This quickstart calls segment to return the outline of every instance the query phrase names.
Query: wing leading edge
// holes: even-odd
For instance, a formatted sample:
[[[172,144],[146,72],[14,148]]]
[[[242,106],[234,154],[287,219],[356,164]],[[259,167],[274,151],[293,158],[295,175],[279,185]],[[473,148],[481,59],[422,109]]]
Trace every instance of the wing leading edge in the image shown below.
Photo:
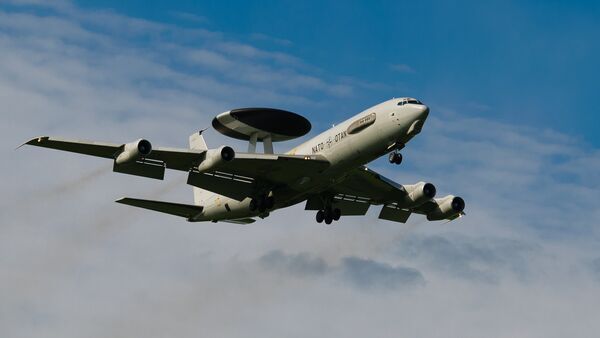
[[[125,144],[118,144],[92,141],[63,139],[46,136],[40,136],[32,139],[20,146],[29,145],[41,147],[110,159],[114,159],[113,171],[117,172],[163,180],[165,168],[183,171],[189,171],[202,160],[206,150],[169,148],[160,148],[152,149],[150,143],[145,140],[140,140]],[[141,141],[145,141],[148,146],[147,153],[136,153],[136,145]],[[128,155],[128,152],[132,152],[132,156],[125,156],[126,161],[120,161],[124,154]]]

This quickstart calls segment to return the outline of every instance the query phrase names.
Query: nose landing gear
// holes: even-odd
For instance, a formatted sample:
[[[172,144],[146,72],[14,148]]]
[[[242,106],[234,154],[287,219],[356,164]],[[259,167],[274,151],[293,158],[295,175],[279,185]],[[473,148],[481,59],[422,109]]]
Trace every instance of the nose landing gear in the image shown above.
[[[341,215],[341,210],[337,208],[333,209],[329,208],[327,208],[323,210],[319,210],[316,215],[316,221],[321,224],[324,220],[324,222],[329,225],[330,224],[334,221],[338,221],[340,219]]]
[[[390,163],[398,165],[401,164],[402,160],[402,154],[398,152],[393,152],[389,154],[389,161]]]

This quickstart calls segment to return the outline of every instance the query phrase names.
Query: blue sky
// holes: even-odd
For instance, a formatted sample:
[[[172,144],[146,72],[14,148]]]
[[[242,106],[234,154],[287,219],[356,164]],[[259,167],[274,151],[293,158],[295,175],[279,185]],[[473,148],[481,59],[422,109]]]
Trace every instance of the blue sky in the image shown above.
[[[600,298],[600,160],[597,109],[594,104],[598,67],[599,5],[594,3],[520,2],[425,3],[411,4],[360,2],[329,3],[285,2],[276,3],[170,2],[93,2],[0,0],[0,158],[0,285],[0,337],[190,337],[207,336],[398,337],[597,337],[600,327],[596,314]],[[375,103],[400,95],[413,95],[430,104],[432,111],[420,135],[403,150],[404,163],[395,167],[380,159],[368,167],[404,185],[426,180],[435,184],[439,195],[456,194],[465,199],[467,216],[451,223],[429,222],[417,216],[402,224],[378,220],[379,206],[372,206],[366,217],[344,217],[336,226],[324,227],[300,203],[245,228],[219,223],[188,223],[177,218],[119,205],[113,201],[123,196],[191,203],[192,194],[184,173],[168,171],[163,182],[113,173],[110,161],[32,147],[13,148],[34,136],[47,135],[125,143],[143,137],[157,146],[187,147],[188,134],[208,126],[215,114],[239,106],[268,106],[294,110],[313,121],[311,136]],[[208,129],[205,133],[208,146],[230,145],[242,151],[247,146]],[[293,147],[296,141],[276,145],[275,151]]]
[[[595,104],[600,73],[600,20],[600,3],[592,1],[469,1],[456,2],[436,1],[405,2],[393,1],[317,1],[248,2],[244,1],[152,1],[95,1],[80,3],[89,8],[109,8],[133,16],[191,27],[201,27],[222,32],[234,38],[249,42],[261,47],[293,54],[321,71],[324,76],[350,77],[359,81],[382,84],[376,88],[359,91],[350,99],[352,106],[370,104],[396,95],[411,95],[420,97],[434,107],[449,108],[466,115],[492,117],[507,122],[540,128],[548,128],[574,135],[596,146],[600,144],[598,129],[600,112]]]

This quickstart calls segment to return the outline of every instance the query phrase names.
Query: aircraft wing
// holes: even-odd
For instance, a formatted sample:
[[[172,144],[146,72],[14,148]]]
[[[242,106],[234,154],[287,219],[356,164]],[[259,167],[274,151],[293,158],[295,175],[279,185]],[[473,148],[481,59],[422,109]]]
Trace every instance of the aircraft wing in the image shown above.
[[[403,186],[387,178],[368,168],[363,166],[350,172],[343,182],[332,187],[333,192],[340,195],[351,196],[359,196],[364,199],[368,199],[373,204],[381,204],[403,198],[407,193]]]
[[[114,160],[113,171],[123,173],[163,180],[165,168],[189,172],[188,183],[195,186],[229,197],[242,200],[264,187],[271,187],[295,184],[300,178],[321,172],[329,167],[329,162],[320,155],[297,155],[275,154],[245,153],[235,153],[235,158],[230,161],[218,161],[207,170],[200,171],[198,166],[221,149],[197,149],[153,148],[145,139],[126,144],[109,143],[81,140],[64,139],[45,136],[40,136],[32,139],[23,144],[54,149],[110,159]],[[119,157],[131,149],[135,150],[143,140],[152,151],[142,156],[136,156],[124,163],[119,163]]]
[[[451,195],[440,199],[431,198],[418,205],[411,205],[406,203],[408,193],[405,187],[365,167],[360,167],[350,172],[343,181],[330,187],[326,193],[333,197],[333,207],[341,209],[341,215],[365,215],[371,205],[383,205],[378,218],[405,223],[412,213],[427,215],[432,215],[432,220],[446,219],[450,220],[463,216],[464,200]],[[324,210],[323,200],[319,195],[308,199],[305,210]],[[451,203],[455,198],[460,200],[459,210],[451,210]]]
[[[292,179],[320,172],[328,168],[330,164],[322,155],[297,155],[275,154],[247,153],[236,153],[234,161],[224,163],[217,168],[219,171],[228,172],[237,175],[246,176],[276,184],[289,184]]]
[[[240,201],[252,195],[263,188],[268,189],[285,186],[292,187],[297,184],[301,184],[304,177],[316,175],[328,168],[330,164],[322,155],[297,155],[275,154],[245,153],[236,153],[235,159],[229,162],[222,162],[212,170],[208,172],[191,171],[188,180],[188,184],[226,196]]]
[[[347,176],[340,182],[330,187],[325,193],[329,197],[333,197],[334,208],[341,209],[341,215],[365,215],[371,205],[391,203],[392,201],[401,200],[407,193],[403,186],[389,179],[366,167],[362,166],[349,172]],[[314,196],[308,199],[305,210],[320,210],[324,209],[323,198],[320,196]]]
[[[164,168],[186,171],[188,171],[202,160],[205,150],[167,148],[155,148],[146,156],[127,165],[119,165],[115,166],[115,171],[142,176],[162,179],[162,175],[152,175],[152,173],[159,173],[162,166],[162,172],[164,175]],[[54,149],[105,158],[115,159],[124,151],[126,144],[118,144],[92,141],[63,139],[46,136],[40,136],[32,139],[23,144]]]

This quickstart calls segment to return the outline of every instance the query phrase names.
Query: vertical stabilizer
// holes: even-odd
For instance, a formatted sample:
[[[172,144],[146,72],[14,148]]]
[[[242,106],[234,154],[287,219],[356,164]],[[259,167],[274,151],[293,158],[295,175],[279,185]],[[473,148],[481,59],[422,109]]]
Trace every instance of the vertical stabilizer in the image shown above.
[[[190,134],[189,141],[190,149],[201,150],[207,150],[208,148],[206,143],[202,135],[203,130],[198,132],[191,135]]]
[[[203,130],[193,134],[189,138],[189,143],[190,149],[199,150],[208,150],[207,145],[202,135]],[[194,202],[195,205],[205,205],[204,201],[208,198],[211,193],[205,190],[193,186]]]

